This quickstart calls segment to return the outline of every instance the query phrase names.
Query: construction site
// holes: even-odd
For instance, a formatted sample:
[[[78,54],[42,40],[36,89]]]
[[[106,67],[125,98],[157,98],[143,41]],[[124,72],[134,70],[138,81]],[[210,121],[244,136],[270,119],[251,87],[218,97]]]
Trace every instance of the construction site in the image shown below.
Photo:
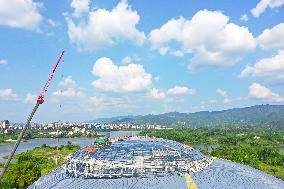
[[[284,188],[283,181],[272,176],[248,166],[207,156],[189,146],[173,141],[164,139],[133,136],[127,136],[109,139],[97,139],[93,145],[83,147],[73,154],[68,157],[64,165],[39,178],[38,180],[28,187],[28,189],[44,189],[48,188],[77,189],[141,189],[171,189],[175,188],[204,189],[211,188],[220,189],[229,188],[233,189],[238,188],[263,189],[274,188]]]
[[[188,188],[192,189],[203,188],[213,188],[217,189],[230,188],[234,189],[239,188],[261,189],[276,188],[284,188],[284,183],[279,179],[254,168],[225,160],[214,158],[203,154],[190,146],[175,141],[159,138],[144,137],[138,136],[138,132],[128,131],[124,132],[118,132],[108,137],[98,139],[92,144],[81,148],[66,159],[64,165],[42,176],[27,188],[30,189],[44,189],[48,188],[75,189],[118,189],[159,189]],[[60,62],[64,54],[63,50],[40,94],[36,100],[34,107],[18,137],[14,146],[11,151],[3,168],[0,173],[0,181],[7,170],[19,145],[37,110],[45,101],[45,96]]]
[[[143,137],[132,137],[128,139],[121,141],[118,140],[110,144],[105,142],[100,141],[100,143],[82,148],[68,158],[65,167],[66,174],[72,177],[95,178],[110,178],[133,177],[141,177],[166,176],[170,174],[182,174],[201,171],[212,163],[212,158],[203,155],[189,146],[181,144],[177,142],[163,139]]]

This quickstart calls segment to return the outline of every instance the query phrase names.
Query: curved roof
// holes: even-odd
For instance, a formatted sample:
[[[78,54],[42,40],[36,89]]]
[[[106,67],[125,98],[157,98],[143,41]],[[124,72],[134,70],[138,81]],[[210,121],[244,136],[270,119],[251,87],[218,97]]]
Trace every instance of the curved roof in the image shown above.
[[[176,174],[170,174],[166,176],[158,176],[143,178],[137,177],[125,178],[107,179],[103,178],[99,179],[85,179],[81,177],[76,178],[67,175],[64,169],[60,168],[42,177],[28,188],[44,189],[48,188],[52,189],[59,188],[78,189],[76,188],[85,189],[144,189],[148,188],[155,189],[184,189],[188,188],[188,183],[194,181],[197,188],[204,189],[241,189],[245,188],[254,189],[283,189],[284,185],[283,181],[265,173],[245,165],[228,161],[217,159],[215,159],[214,162],[202,170],[197,172],[190,172],[189,175],[184,176]],[[181,151],[184,156],[189,156],[192,158],[198,159],[205,156],[198,151],[192,149],[191,153],[182,152],[182,145],[174,141],[160,140],[160,139],[154,142],[147,139],[138,140],[126,141],[115,143],[109,146],[110,149],[119,151],[120,150],[142,149],[157,148],[174,148]],[[72,155],[73,158],[80,158],[83,152],[84,147]],[[189,177],[191,180],[187,181]]]

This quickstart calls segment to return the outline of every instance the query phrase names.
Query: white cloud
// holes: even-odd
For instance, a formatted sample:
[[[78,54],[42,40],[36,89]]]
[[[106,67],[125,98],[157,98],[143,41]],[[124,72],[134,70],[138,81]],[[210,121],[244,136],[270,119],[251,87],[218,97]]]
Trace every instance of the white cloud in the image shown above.
[[[170,95],[180,95],[191,94],[191,95],[195,94],[195,90],[193,89],[187,88],[189,87],[181,86],[175,86],[175,87],[168,89],[167,93]]]
[[[284,4],[284,0],[260,0],[260,1],[256,6],[256,7],[251,10],[251,14],[255,17],[258,18],[261,14],[265,12],[265,11],[268,7],[272,9],[280,7]]]
[[[72,87],[76,86],[76,81],[72,79],[72,76],[68,76],[64,78],[63,78],[62,82],[61,80],[59,84],[63,86]]]
[[[130,105],[131,104],[128,99],[121,98],[117,97],[111,97],[104,95],[96,95],[98,96],[94,96],[90,97],[90,102],[96,106],[100,108],[112,107],[126,107]]]
[[[242,26],[239,26],[233,23],[229,23],[229,18],[220,12],[214,11],[203,10],[197,12],[192,18],[191,20],[186,20],[185,18],[181,17],[177,19],[172,19],[158,29],[155,29],[150,32],[149,39],[153,49],[159,50],[161,54],[172,54],[181,56],[185,53],[193,53],[193,57],[189,65],[189,69],[193,71],[211,67],[224,67],[233,65],[240,60],[247,54],[255,50],[256,42],[254,38],[247,28]],[[174,42],[180,44],[180,49],[173,49],[170,44]]]
[[[200,104],[203,105],[210,105],[218,103],[217,102],[217,100],[213,99],[212,99],[205,101],[201,101]]]
[[[220,95],[224,98],[223,102],[226,104],[230,102],[228,93],[226,92],[228,91],[223,90],[219,88],[219,89],[216,90],[216,93]]]
[[[42,20],[42,16],[39,12],[39,8],[42,7],[42,4],[34,2],[33,0],[0,0],[0,25],[3,25],[16,28],[22,28],[30,30],[38,30],[39,28],[39,24]]]
[[[178,57],[183,57],[184,56],[184,52],[181,51],[181,50],[177,50],[169,53],[172,55]]]
[[[248,15],[247,14],[243,14],[240,16],[240,20],[244,21],[248,21]]]
[[[117,6],[110,11],[103,9],[99,9],[89,12],[87,21],[80,19],[79,23],[77,24],[70,18],[67,15],[66,19],[68,24],[68,34],[71,42],[77,46],[81,50],[87,50],[91,51],[101,49],[108,46],[113,45],[118,41],[122,39],[131,41],[138,45],[142,45],[144,43],[145,37],[144,33],[139,31],[135,26],[139,23],[140,17],[137,12],[131,9],[126,0],[122,0]]]
[[[160,77],[159,76],[155,76],[154,79],[155,81],[159,81],[160,79]]]
[[[8,61],[4,59],[0,59],[0,65],[3,64],[1,65],[6,64],[8,63]]]
[[[149,92],[147,97],[155,99],[164,99],[168,101],[169,102],[176,102],[178,100],[182,100],[179,98],[177,99],[172,97],[177,96],[190,94],[191,95],[193,95],[195,94],[195,90],[184,86],[174,86],[174,87],[167,90],[161,90],[156,88],[152,88]]]
[[[157,99],[162,99],[166,98],[166,94],[162,91],[159,90],[155,88],[154,87],[151,91],[150,89],[149,96],[150,98]]]
[[[0,99],[5,100],[15,100],[17,99],[17,95],[15,94],[11,88],[7,88],[9,89],[0,89]]]
[[[49,25],[52,27],[58,27],[60,24],[51,19],[47,19],[48,26]]]
[[[269,102],[282,102],[284,101],[284,97],[278,94],[273,92],[269,89],[264,86],[261,85],[257,83],[253,83],[250,87],[249,85],[249,94],[250,96],[259,100],[261,100]]]
[[[231,101],[227,98],[225,98],[223,102],[226,104],[230,102]]]
[[[84,93],[80,90],[73,88],[69,88],[65,90],[60,90],[53,92],[53,96],[56,97],[62,97],[73,98],[76,97],[74,98],[78,97],[79,98],[84,97]]]
[[[24,103],[30,104],[34,104],[36,101],[36,95],[29,93],[27,93],[25,99],[24,98]]]
[[[127,56],[123,58],[121,62],[124,64],[128,64],[138,62],[142,59],[138,56],[136,55],[133,56]]]
[[[257,40],[261,48],[266,49],[284,49],[284,23],[281,23],[277,25],[270,29],[265,29],[262,34],[259,35]]]
[[[50,32],[46,34],[48,37],[54,36],[56,34],[54,32]]]
[[[127,56],[123,58],[121,62],[124,64],[130,64],[132,62],[132,58],[129,56]]]
[[[114,64],[111,59],[104,57],[97,60],[93,67],[92,71],[93,75],[99,77],[99,78],[92,83],[95,87],[106,91],[123,92],[136,92],[144,90],[150,87],[152,82],[152,76],[144,70],[143,66],[139,64],[130,64],[126,66],[118,66]]]
[[[90,0],[72,0],[71,4],[71,8],[75,9],[74,10],[73,14],[75,17],[79,17],[82,13],[85,13],[89,11]]]
[[[276,83],[277,82],[283,82],[284,80],[284,51],[279,51],[278,54],[270,58],[265,58],[260,60],[253,66],[246,66],[246,68],[241,72],[240,77],[242,78],[250,76],[261,78],[262,78],[268,81]]]

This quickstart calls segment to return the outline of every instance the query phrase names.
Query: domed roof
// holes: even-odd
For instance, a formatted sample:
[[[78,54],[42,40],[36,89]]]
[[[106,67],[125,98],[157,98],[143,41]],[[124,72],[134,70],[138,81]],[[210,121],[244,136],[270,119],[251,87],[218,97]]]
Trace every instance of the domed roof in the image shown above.
[[[148,188],[155,189],[161,188],[166,189],[192,188],[209,189],[230,189],[228,188],[237,189],[247,188],[254,189],[284,189],[284,181],[248,166],[224,160],[217,159],[213,159],[188,146],[173,141],[161,139],[140,138],[136,138],[125,141],[119,141],[102,148],[91,152],[85,152],[85,149],[93,148],[95,146],[89,146],[82,148],[70,156],[64,166],[42,177],[28,188],[30,189],[61,188],[71,189],[76,188],[87,189],[112,189],[117,188],[124,189],[128,188],[137,189],[144,189]]]

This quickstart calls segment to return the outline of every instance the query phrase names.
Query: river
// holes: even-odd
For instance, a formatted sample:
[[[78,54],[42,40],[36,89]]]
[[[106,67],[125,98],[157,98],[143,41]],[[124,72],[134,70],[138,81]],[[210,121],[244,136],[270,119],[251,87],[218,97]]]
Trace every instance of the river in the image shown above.
[[[72,142],[72,143],[80,145],[81,147],[86,145],[93,144],[96,139],[94,138],[82,137],[78,137],[80,138],[70,138],[50,139],[31,139],[24,143],[21,143],[16,152],[16,154],[18,154],[32,149],[36,147],[39,147],[44,144],[51,146],[59,146],[64,145],[68,143],[68,141]],[[6,160],[2,157],[4,156],[8,156],[11,151],[14,144],[9,144],[5,145],[0,145],[0,163],[4,163]],[[212,151],[213,149],[217,148],[221,145],[220,144],[210,145],[194,144],[190,145],[195,149],[200,150],[204,149],[208,147],[208,151]],[[129,131],[115,131],[115,135],[117,134],[121,134]],[[279,149],[279,151],[283,153],[284,152],[284,148]]]
[[[18,148],[16,152],[16,154],[18,154],[32,149],[36,147],[39,147],[45,144],[49,146],[59,146],[67,144],[68,142],[69,141],[82,147],[88,145],[93,144],[96,139],[94,138],[82,137],[78,137],[80,138],[66,138],[54,139],[50,138],[44,139],[31,139],[24,143],[21,143]],[[0,145],[0,163],[3,163],[7,161],[2,157],[9,155],[14,145],[13,143],[5,145]],[[111,137],[115,137],[129,135],[136,136],[140,131],[111,131],[110,134]],[[108,133],[106,132],[107,133],[102,133],[104,134]]]
[[[68,141],[73,142],[71,143],[77,144],[81,146],[85,146],[91,144],[95,141],[95,138],[81,137],[77,138],[60,138],[59,140],[57,139],[33,139],[26,141],[28,142],[22,143],[20,144],[16,152],[16,154],[18,154],[32,149],[36,147],[40,147],[41,145],[46,144],[50,146],[60,146],[68,143]],[[0,145],[0,162],[2,162],[2,163],[6,161],[7,160],[3,159],[3,156],[8,156],[11,151],[14,144],[10,143],[12,144],[2,145]]]
[[[16,152],[16,154],[17,154],[33,149],[33,148],[43,146],[41,145],[45,144],[49,146],[57,146],[66,145],[68,142],[69,141],[75,144],[77,144],[81,146],[81,147],[84,146],[91,144],[93,144],[96,139],[94,138],[82,137],[78,137],[80,138],[70,138],[50,139],[33,139],[26,141],[28,142],[22,143],[20,144]],[[12,144],[2,145],[0,145],[0,163],[4,163],[6,160],[2,157],[4,156],[8,156],[11,151],[14,144],[10,143]],[[197,149],[198,150],[204,149],[206,147],[203,145],[200,144],[196,145],[190,145],[193,147]],[[208,150],[210,151],[214,148],[216,148],[220,146],[218,145],[208,145]]]

